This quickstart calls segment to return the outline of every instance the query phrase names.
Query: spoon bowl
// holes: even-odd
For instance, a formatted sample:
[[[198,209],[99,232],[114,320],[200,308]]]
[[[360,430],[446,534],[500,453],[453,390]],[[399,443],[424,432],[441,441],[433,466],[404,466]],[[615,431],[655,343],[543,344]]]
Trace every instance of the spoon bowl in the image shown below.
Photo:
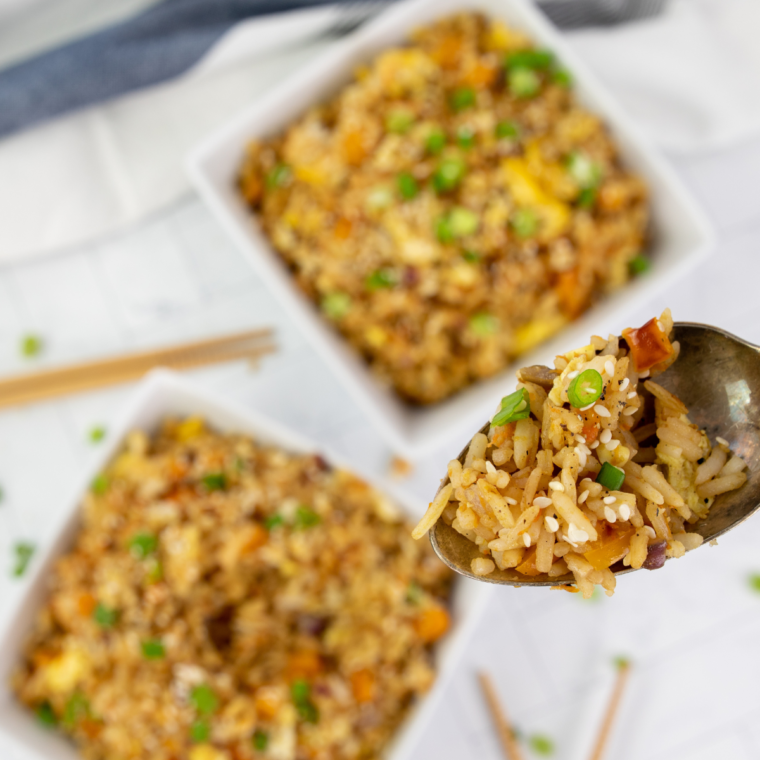
[[[760,506],[760,354],[760,348],[716,327],[694,323],[676,322],[674,326],[674,339],[680,343],[680,357],[667,371],[658,377],[657,382],[679,397],[689,409],[689,416],[694,423],[706,431],[712,442],[718,437],[725,439],[732,450],[747,462],[747,481],[740,489],[717,496],[707,516],[689,527],[689,532],[699,533],[704,539],[703,545],[732,529],[752,515]],[[527,577],[513,569],[495,570],[487,576],[477,576],[470,570],[472,559],[483,556],[477,546],[439,519],[430,531],[430,541],[437,556],[455,572],[478,581],[513,586],[553,586],[572,585],[575,581],[571,573],[550,579],[546,574]],[[620,561],[610,568],[616,576],[636,571]],[[458,458],[463,462],[469,447],[469,442]],[[491,425],[488,421],[479,432],[487,434]],[[441,482],[441,488],[449,482],[447,477]]]

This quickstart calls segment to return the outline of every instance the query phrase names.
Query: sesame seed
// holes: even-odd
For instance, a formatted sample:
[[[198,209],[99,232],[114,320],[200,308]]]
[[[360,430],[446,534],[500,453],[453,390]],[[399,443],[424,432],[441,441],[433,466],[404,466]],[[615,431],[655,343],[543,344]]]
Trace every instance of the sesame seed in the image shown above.
[[[550,488],[555,491],[564,492],[565,489],[563,484],[557,481],[553,481],[549,483],[549,488]]]
[[[568,530],[568,537],[571,543],[582,543],[588,540],[589,536],[587,532],[577,528],[574,523],[570,523]]]
[[[551,498],[547,497],[536,497],[533,501],[533,505],[541,508],[545,508],[551,506],[552,502]]]
[[[571,380],[578,376],[580,372],[581,371],[577,370],[569,373],[568,372],[567,378]]]
[[[578,504],[582,504],[586,501],[588,497],[590,492],[588,491],[583,491],[578,498]]]
[[[581,411],[586,411],[590,409],[594,406],[595,402],[592,402],[592,403],[584,407],[582,407],[578,410]]]
[[[629,519],[631,512],[630,507],[626,504],[622,504],[619,508],[619,512],[621,519],[625,521]]]
[[[594,411],[601,417],[609,418],[611,415],[610,411],[605,407],[598,404],[594,407]]]
[[[519,503],[518,502],[517,500],[511,497],[505,496],[504,498],[507,503],[511,505],[515,505]]]
[[[523,537],[523,542],[526,548],[531,546],[531,538],[529,534],[524,532]]]
[[[607,450],[612,451],[616,449],[620,444],[619,440],[614,439],[605,444],[605,446]]]
[[[615,363],[611,360],[607,360],[604,365],[605,373],[611,377],[614,375],[615,369]]]
[[[614,504],[617,500],[618,499],[614,496],[608,496],[603,498],[603,503],[607,505]]]
[[[608,523],[615,523],[617,520],[617,516],[614,511],[611,507],[605,507],[604,510],[605,519],[606,519]]]
[[[650,370],[646,370],[645,372],[639,373],[639,378],[648,378],[650,375]]]
[[[555,517],[551,516],[545,516],[545,525],[547,530],[552,533],[556,533],[559,529],[559,523]]]
[[[492,462],[488,460],[486,460],[486,469],[487,473],[492,474],[496,474],[496,469]]]
[[[629,385],[630,381],[628,377],[625,377],[621,383],[619,389],[620,391],[624,391]]]
[[[631,416],[636,413],[638,407],[628,406],[623,409],[622,414],[624,416]]]
[[[584,477],[580,482],[581,484],[585,483],[589,483],[589,484],[593,482],[589,477]]]
[[[716,437],[716,439],[715,439],[717,443],[728,447],[730,445],[729,444],[724,438],[720,437]]]
[[[656,533],[654,529],[650,526],[646,525],[648,526],[644,526],[644,529],[647,534],[650,538],[654,538],[656,537]]]
[[[599,441],[597,440],[590,444],[590,449],[595,450],[599,445]]]
[[[585,468],[587,461],[587,453],[579,447],[575,447],[574,451],[578,457],[579,461],[579,465],[581,469]]]
[[[584,436],[580,434],[576,434],[575,433],[574,438],[577,442],[582,443],[582,444],[586,442],[586,440]]]
[[[634,398],[637,396],[637,392],[635,391],[631,391],[631,392],[627,394],[627,399],[629,399],[629,400]]]
[[[600,435],[599,438],[600,442],[605,444],[609,442],[612,437],[612,433],[609,429],[605,429]]]

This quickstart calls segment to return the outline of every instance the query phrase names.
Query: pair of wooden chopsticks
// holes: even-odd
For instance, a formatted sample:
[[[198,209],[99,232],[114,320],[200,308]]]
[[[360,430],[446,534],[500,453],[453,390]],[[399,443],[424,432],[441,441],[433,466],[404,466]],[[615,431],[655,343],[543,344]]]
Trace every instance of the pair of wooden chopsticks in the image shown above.
[[[149,370],[159,367],[175,369],[187,369],[215,363],[243,359],[255,360],[276,350],[269,329],[260,329],[222,337],[193,342],[171,347],[59,368],[0,380],[0,408],[39,401],[59,396],[126,382],[140,378]]]
[[[523,755],[518,744],[506,713],[501,705],[490,677],[485,673],[479,673],[480,683],[497,729],[506,760],[523,760]],[[619,664],[616,681],[590,760],[601,760],[603,755],[620,702],[630,670],[630,662],[624,661]]]

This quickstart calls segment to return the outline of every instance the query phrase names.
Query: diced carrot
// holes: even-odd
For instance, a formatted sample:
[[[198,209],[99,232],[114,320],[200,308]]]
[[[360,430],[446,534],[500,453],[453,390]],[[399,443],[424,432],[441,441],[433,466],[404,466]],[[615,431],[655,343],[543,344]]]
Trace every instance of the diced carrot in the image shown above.
[[[334,228],[334,233],[335,237],[341,240],[345,240],[349,238],[352,230],[352,225],[350,220],[344,217],[339,217],[336,222]]]
[[[84,617],[90,617],[92,614],[96,606],[96,600],[92,594],[84,593],[78,597],[77,605],[79,613]]]
[[[255,701],[257,716],[266,720],[274,718],[281,707],[281,700],[272,687],[264,687],[256,694]]]
[[[90,739],[96,739],[102,731],[103,726],[101,722],[88,718],[82,718],[78,724],[78,728]]]
[[[242,554],[249,554],[267,543],[269,539],[269,533],[263,526],[258,523],[253,523],[248,530],[250,534],[242,548]]]
[[[366,156],[366,152],[363,135],[361,131],[356,129],[347,132],[343,137],[342,146],[343,154],[346,161],[351,165],[356,166],[360,165]]]
[[[629,530],[619,534],[614,531],[606,536],[602,537],[592,544],[592,548],[587,551],[583,555],[594,568],[598,570],[606,569],[619,560],[625,555],[625,551],[630,545],[630,541],[636,530],[634,527]]]
[[[587,303],[588,289],[581,286],[578,269],[574,268],[559,274],[555,288],[560,305],[565,313],[571,318],[578,316],[584,309]]]
[[[324,665],[321,658],[317,652],[313,650],[301,650],[290,654],[286,666],[286,677],[291,681],[299,679],[312,679],[324,671]]]
[[[562,590],[571,593],[578,593],[579,589],[575,586],[557,585],[549,587],[552,590]]]
[[[360,704],[372,701],[374,697],[376,682],[373,673],[368,669],[362,669],[351,674],[350,679],[352,689],[355,700]]]
[[[594,442],[597,438],[599,434],[600,428],[598,422],[587,422],[582,428],[582,435],[586,440],[586,444],[590,444]]]
[[[463,78],[462,83],[478,89],[483,89],[489,87],[495,80],[497,72],[495,68],[479,60],[467,73]]]
[[[432,53],[432,57],[443,69],[451,69],[456,68],[460,61],[462,52],[462,40],[460,36],[454,34],[445,36],[437,47]]]
[[[522,563],[516,567],[517,571],[525,575],[532,576],[540,575],[541,573],[536,566],[536,547],[532,546],[526,553],[525,557]]]
[[[507,441],[513,438],[516,426],[516,423],[509,423],[505,425],[496,427],[492,441],[495,446],[500,447]]]
[[[450,625],[450,618],[448,612],[441,606],[436,605],[425,608],[415,621],[414,626],[419,637],[426,643],[431,643],[442,637],[446,632]]]
[[[661,329],[656,318],[653,318],[640,328],[626,328],[622,333],[631,350],[634,368],[637,372],[644,372],[653,366],[669,358],[673,354],[673,349],[668,337]]]

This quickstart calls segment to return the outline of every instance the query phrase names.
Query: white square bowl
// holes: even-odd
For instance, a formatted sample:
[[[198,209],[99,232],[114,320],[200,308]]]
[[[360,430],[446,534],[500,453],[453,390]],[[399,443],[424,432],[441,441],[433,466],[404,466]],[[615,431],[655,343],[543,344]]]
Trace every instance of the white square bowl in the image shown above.
[[[88,469],[67,501],[61,527],[53,541],[32,560],[22,591],[0,630],[0,756],[4,747],[13,746],[25,760],[79,760],[80,756],[73,745],[62,734],[45,730],[31,713],[16,701],[9,687],[10,675],[21,660],[24,645],[36,616],[48,593],[47,581],[55,560],[70,547],[79,528],[79,508],[83,495],[94,479],[123,446],[126,435],[132,430],[154,431],[166,416],[200,415],[217,430],[241,433],[294,452],[307,453],[319,451],[331,463],[354,471],[368,482],[389,494],[409,517],[415,520],[423,513],[425,506],[359,472],[349,464],[323,451],[301,436],[258,414],[223,403],[179,376],[166,371],[157,371],[146,378],[138,388],[132,400],[113,428],[108,444]],[[462,656],[492,591],[488,585],[457,578],[453,588],[451,630],[437,648],[435,653],[438,676],[432,689],[415,707],[395,737],[386,754],[389,760],[411,760],[421,734],[429,722],[445,686]]]
[[[669,166],[628,120],[613,98],[572,51],[557,30],[527,0],[410,0],[395,4],[370,24],[273,89],[196,148],[187,159],[188,174],[205,202],[297,324],[394,449],[412,459],[455,437],[463,438],[490,416],[499,398],[514,387],[513,369],[508,368],[493,378],[472,385],[451,398],[428,408],[413,408],[376,380],[364,361],[321,315],[315,305],[299,290],[281,257],[276,253],[236,190],[235,179],[248,142],[278,133],[311,106],[330,97],[350,80],[355,67],[389,47],[403,42],[414,28],[460,10],[478,10],[527,32],[537,44],[553,50],[574,75],[576,93],[582,102],[606,121],[619,145],[626,164],[645,179],[650,187],[653,213],[654,241],[648,252],[653,260],[652,270],[591,310],[541,346],[520,358],[521,366],[537,363],[572,347],[584,344],[591,334],[622,328],[622,318],[697,262],[707,250],[712,238],[710,226]]]

